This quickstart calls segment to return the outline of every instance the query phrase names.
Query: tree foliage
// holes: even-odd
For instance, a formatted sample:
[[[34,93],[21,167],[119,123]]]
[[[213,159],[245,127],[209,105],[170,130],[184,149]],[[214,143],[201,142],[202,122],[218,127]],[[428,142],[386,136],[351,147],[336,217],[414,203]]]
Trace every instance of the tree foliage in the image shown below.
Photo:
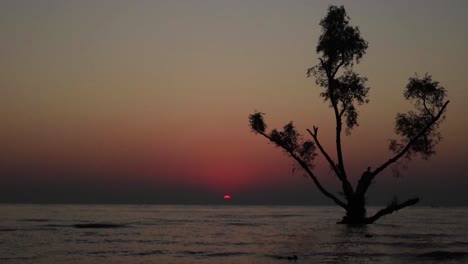
[[[260,112],[256,112],[249,116],[250,126],[253,132],[261,134],[265,136],[278,147],[282,148],[285,151],[292,156],[299,158],[301,160],[311,168],[313,168],[312,162],[317,154],[315,152],[316,147],[313,141],[307,140],[303,140],[303,138],[297,131],[292,122],[290,122],[284,126],[282,131],[278,131],[277,129],[273,129],[269,134],[265,134],[266,125],[263,118],[264,114]]]
[[[339,116],[341,122],[341,116],[345,117],[347,134],[349,135],[354,126],[358,125],[358,115],[355,104],[361,105],[369,102],[368,95],[369,89],[366,85],[367,78],[359,76],[359,74],[353,71],[352,67],[355,63],[359,63],[366,51],[368,44],[360,35],[359,28],[349,25],[349,17],[343,7],[330,6],[327,15],[320,23],[322,30],[316,50],[317,53],[320,57],[320,62],[315,66],[308,69],[308,76],[314,75],[318,85],[326,89],[320,94],[330,105],[335,110],[335,114]],[[336,76],[341,69],[345,70],[341,76]]]
[[[421,78],[417,76],[410,78],[408,83],[404,92],[404,97],[413,103],[415,111],[410,111],[406,113],[398,113],[396,117],[395,126],[395,133],[400,136],[400,140],[392,139],[390,142],[389,149],[396,153],[400,152],[407,144],[413,140],[414,142],[406,153],[405,158],[409,159],[416,154],[420,154],[423,159],[427,159],[435,153],[435,147],[442,137],[438,130],[440,123],[446,118],[444,113],[437,121],[433,122],[437,114],[444,108],[446,93],[445,88],[439,85],[438,81],[433,81],[431,75],[427,74]],[[418,134],[426,128],[425,132],[420,135]]]
[[[354,60],[358,63],[365,53],[368,46],[368,44],[360,35],[359,27],[353,27],[349,25],[350,19],[346,12],[344,7],[330,6],[326,17],[320,21],[320,25],[322,28],[322,33],[319,38],[319,42],[316,48],[316,52],[321,55],[324,62],[323,65],[329,73],[336,73],[341,66],[348,68],[353,65]]]

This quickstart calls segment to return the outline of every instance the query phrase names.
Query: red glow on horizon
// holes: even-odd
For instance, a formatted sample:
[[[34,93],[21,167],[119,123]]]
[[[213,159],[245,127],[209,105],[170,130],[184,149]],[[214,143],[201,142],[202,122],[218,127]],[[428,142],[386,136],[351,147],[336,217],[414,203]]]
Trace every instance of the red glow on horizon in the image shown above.
[[[225,195],[224,196],[224,200],[228,200],[231,199],[231,196],[227,194]]]

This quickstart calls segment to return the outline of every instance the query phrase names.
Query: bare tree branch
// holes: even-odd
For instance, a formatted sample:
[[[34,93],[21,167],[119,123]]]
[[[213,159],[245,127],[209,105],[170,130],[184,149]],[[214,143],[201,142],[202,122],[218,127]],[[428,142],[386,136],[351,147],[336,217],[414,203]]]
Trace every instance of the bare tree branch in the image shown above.
[[[335,113],[336,123],[336,147],[338,159],[338,166],[344,178],[347,178],[344,164],[342,151],[341,140],[342,123],[341,116],[338,110],[338,107],[336,103],[334,98],[332,98],[332,105],[334,109]]]
[[[314,132],[313,133],[310,129],[306,129],[313,138],[315,143],[318,147],[322,154],[326,159],[333,170],[338,179],[342,182],[344,191],[347,197],[351,196],[353,193],[353,189],[351,184],[345,177],[344,178],[342,173],[333,160],[328,154],[321,144],[320,143],[318,139],[318,127],[313,127]]]
[[[328,79],[332,78],[331,77],[329,70],[324,61],[322,58],[319,58],[321,65],[325,71]]]
[[[390,204],[385,208],[380,210],[374,215],[373,216],[366,219],[368,225],[369,224],[373,223],[381,217],[385,215],[390,214],[405,207],[413,205],[419,202],[419,198],[414,198],[406,201],[400,204],[393,202]]]
[[[331,75],[327,71],[328,81],[328,96],[330,99],[331,104],[334,110],[336,123],[336,138],[335,136],[337,159],[338,157],[338,163],[337,167],[339,172],[336,174],[341,181],[343,186],[343,190],[347,198],[351,197],[353,194],[353,189],[351,185],[347,179],[347,176],[344,164],[341,142],[342,122],[342,114],[338,109],[338,103],[336,99],[335,92],[336,87],[333,83],[335,81]]]
[[[336,176],[340,178],[341,176],[340,177],[341,174],[336,164],[328,154],[321,144],[318,139],[318,127],[313,126],[314,133],[313,131],[312,133],[310,129],[307,129],[308,133],[311,135],[314,140],[315,143],[318,147],[322,154],[326,159],[333,170],[335,172]]]
[[[345,60],[342,60],[340,64],[338,64],[332,75],[332,77],[334,77],[340,68],[345,64]]]
[[[372,172],[370,171],[371,169],[369,166],[367,169],[362,175],[358,182],[358,184],[355,191],[356,195],[359,195],[363,197],[367,191],[367,190],[369,187],[371,182]]]
[[[426,104],[426,98],[425,96],[421,99],[423,99],[423,106],[427,114],[429,114],[433,119],[434,117],[433,113],[429,110]]]
[[[412,139],[408,143],[400,152],[379,167],[373,172],[371,174],[371,181],[377,175],[385,169],[391,164],[397,161],[402,157],[405,155],[405,154],[417,140],[427,132],[440,118],[445,111],[446,108],[450,101],[447,101],[442,107],[438,114]]]
[[[284,146],[280,145],[291,157],[297,161],[310,177],[313,181],[319,190],[326,196],[331,199],[337,204],[342,207],[346,209],[346,203],[345,203],[339,199],[334,195],[326,190],[321,184],[317,178],[311,170],[307,164],[307,163],[302,160],[289,149]],[[271,141],[276,143],[271,137],[263,132],[258,133],[265,137]]]

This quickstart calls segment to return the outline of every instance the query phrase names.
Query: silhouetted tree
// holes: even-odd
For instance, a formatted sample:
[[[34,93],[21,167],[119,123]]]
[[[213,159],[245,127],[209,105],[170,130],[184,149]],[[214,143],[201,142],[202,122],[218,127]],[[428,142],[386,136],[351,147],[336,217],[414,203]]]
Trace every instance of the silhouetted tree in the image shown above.
[[[369,167],[363,172],[355,188],[349,181],[342,152],[341,138],[343,130],[349,136],[353,128],[358,125],[358,113],[355,107],[369,102],[368,95],[370,89],[366,85],[367,78],[361,76],[353,70],[353,65],[359,63],[366,51],[368,44],[361,36],[359,29],[350,25],[344,6],[329,6],[327,15],[320,22],[322,30],[316,49],[319,59],[319,63],[306,71],[308,76],[315,76],[317,85],[321,86],[325,90],[320,94],[330,106],[334,113],[336,124],[336,161],[331,157],[319,141],[319,128],[314,126],[312,130],[306,129],[313,141],[304,139],[291,122],[284,126],[282,131],[275,129],[267,133],[267,126],[264,121],[264,113],[256,112],[249,116],[250,126],[254,133],[264,136],[287,153],[290,157],[294,159],[313,181],[317,188],[326,196],[345,209],[346,213],[340,223],[349,224],[371,224],[381,217],[408,206],[416,204],[420,199],[414,198],[401,203],[395,198],[388,206],[369,217],[366,213],[366,193],[374,179],[378,175],[388,167],[401,159],[410,159],[419,154],[423,159],[427,159],[434,154],[434,147],[442,139],[438,130],[440,123],[445,119],[445,112],[449,101],[445,100],[446,90],[429,75],[411,77],[404,92],[404,97],[414,104],[414,110],[407,113],[398,113],[396,118],[395,129],[398,138],[390,141],[389,148],[395,155],[373,170]],[[329,164],[334,174],[341,183],[343,197],[339,197],[324,188],[313,170],[313,161],[316,156],[317,147]]]

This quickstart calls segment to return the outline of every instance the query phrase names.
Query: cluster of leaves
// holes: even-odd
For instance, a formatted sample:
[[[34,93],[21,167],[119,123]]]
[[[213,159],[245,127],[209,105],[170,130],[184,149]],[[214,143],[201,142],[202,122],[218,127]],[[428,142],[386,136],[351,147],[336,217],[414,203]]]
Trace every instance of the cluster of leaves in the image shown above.
[[[368,46],[368,44],[360,35],[359,27],[353,27],[348,24],[350,19],[343,6],[330,6],[328,10],[327,16],[320,21],[320,25],[322,28],[322,33],[319,39],[319,42],[316,48],[316,53],[322,53],[322,58],[324,62],[324,66],[329,69],[331,73],[337,70],[341,66],[347,67],[352,66],[354,59],[358,63],[365,53]]]
[[[340,116],[344,115],[346,122],[346,131],[348,135],[352,128],[358,125],[357,119],[358,115],[356,108],[354,104],[356,102],[359,106],[369,102],[368,95],[369,91],[369,87],[365,86],[365,82],[367,81],[367,78],[361,77],[356,73],[348,69],[345,73],[336,80],[336,88],[333,92],[335,97],[338,99],[341,104],[341,109]],[[320,95],[325,98],[325,100],[329,99],[330,92],[325,92]]]
[[[346,131],[348,135],[353,127],[358,125],[357,118],[358,114],[355,106],[355,102],[359,105],[369,102],[368,95],[369,89],[365,84],[368,78],[362,77],[351,69],[354,63],[358,63],[365,53],[369,44],[361,37],[358,27],[353,27],[349,25],[349,19],[343,6],[330,6],[326,17],[321,20],[322,31],[316,51],[321,55],[320,63],[312,68],[308,69],[308,77],[312,74],[316,77],[316,83],[326,89],[321,94],[325,101],[329,101],[331,107],[335,108],[340,119],[344,116],[346,119]],[[336,76],[341,67],[344,69],[343,75],[336,77]]]
[[[317,154],[315,152],[316,148],[315,144],[311,141],[307,140],[303,140],[302,136],[297,131],[295,127],[292,122],[290,122],[284,126],[282,132],[275,129],[268,133],[266,132],[267,126],[264,121],[264,113],[259,112],[255,112],[254,114],[249,115],[249,120],[251,129],[255,133],[260,134],[266,137],[278,147],[280,147],[286,152],[294,158],[297,158],[304,162],[310,168],[314,167],[313,166],[312,162]]]
[[[437,116],[442,109],[445,103],[446,91],[444,87],[440,86],[437,81],[433,81],[431,76],[427,74],[421,78],[417,76],[410,78],[404,92],[404,97],[413,103],[416,111],[410,111],[406,113],[398,113],[396,118],[395,127],[395,133],[401,137],[401,140],[391,139],[389,149],[396,153],[401,151],[409,142],[413,142],[410,148],[404,156],[409,159],[416,154],[420,154],[423,159],[427,159],[435,153],[435,147],[442,137],[438,130],[440,122],[446,119],[444,115],[439,118]]]
[[[422,115],[426,115],[434,118],[437,113],[438,113],[445,103],[446,91],[444,87],[440,86],[439,82],[432,80],[432,76],[426,73],[423,78],[418,78],[418,76],[413,77],[409,79],[409,82],[405,89],[404,96],[407,99],[414,102],[416,108]]]

